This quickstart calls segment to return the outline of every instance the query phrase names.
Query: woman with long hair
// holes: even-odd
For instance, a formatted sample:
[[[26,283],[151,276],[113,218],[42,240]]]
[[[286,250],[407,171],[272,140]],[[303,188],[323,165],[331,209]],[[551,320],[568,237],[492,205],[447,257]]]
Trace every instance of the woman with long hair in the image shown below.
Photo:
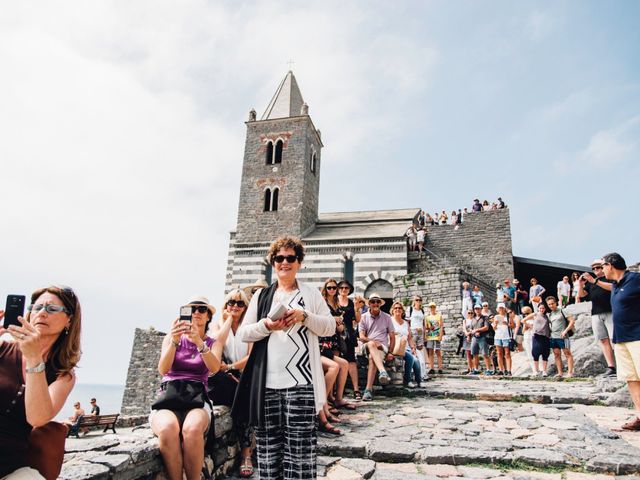
[[[255,426],[257,452],[258,476],[262,479],[315,479],[317,467],[317,433],[315,423],[316,417],[326,402],[326,393],[319,348],[319,337],[331,336],[336,330],[336,322],[318,289],[296,279],[305,255],[304,247],[298,238],[279,237],[269,247],[268,256],[277,280],[267,288],[257,291],[253,297],[238,333],[242,340],[254,344],[239,384],[231,413],[240,420],[245,416],[248,423]]]
[[[8,332],[12,340],[0,340],[0,435],[0,478],[43,478],[36,470],[27,466],[27,444],[32,428],[45,425],[59,413],[75,383],[75,367],[80,359],[81,307],[78,299],[71,287],[51,286],[33,291],[25,318],[18,317],[19,325],[9,325],[8,330],[0,325],[0,336]],[[0,311],[0,321],[4,318],[4,311]]]
[[[222,315],[218,323],[212,329],[212,335],[215,340],[225,329],[225,323],[230,318],[231,322],[224,348],[219,372],[209,378],[210,396],[216,399],[216,389],[230,390],[224,394],[224,398],[230,400],[221,403],[231,406],[240,377],[248,360],[252,345],[241,341],[237,334],[245,316],[249,302],[247,295],[243,290],[236,288],[228,292],[224,299]],[[239,476],[245,478],[253,475],[254,470],[251,458],[253,441],[251,426],[234,421],[234,425],[240,444],[240,457]]]
[[[355,304],[348,296],[353,293],[354,287],[348,280],[341,280],[338,284],[338,305],[341,313],[346,334],[346,351],[342,357],[348,361],[348,373],[354,390],[353,395],[356,400],[361,400],[362,396],[359,390],[359,383],[356,357],[355,352],[357,345],[357,328],[361,318],[361,313],[360,309],[356,308]]]
[[[547,291],[543,286],[539,284],[537,278],[533,277],[530,280],[529,301],[531,305],[534,312],[537,312],[538,306],[542,303],[542,295]]]
[[[545,303],[539,303],[537,313],[531,313],[524,317],[523,321],[527,321],[532,320],[532,356],[533,360],[534,376],[547,376],[547,366],[550,353],[550,341],[551,331],[549,318],[547,314]],[[542,357],[542,369],[539,368],[539,358]]]
[[[498,368],[497,375],[501,375],[510,376],[512,363],[511,358],[510,343],[512,336],[512,331],[513,325],[508,315],[504,303],[497,304],[497,312],[492,321],[493,327],[495,333],[494,342],[498,364]]]
[[[183,306],[191,308],[191,320],[187,321],[178,317],[172,322],[170,331],[163,340],[158,369],[159,373],[163,376],[161,390],[157,401],[153,404],[150,419],[151,429],[159,440],[159,447],[169,480],[181,480],[184,472],[188,480],[196,480],[200,478],[204,457],[205,435],[209,428],[211,419],[211,407],[206,396],[206,387],[209,375],[218,371],[220,367],[222,351],[230,326],[230,316],[226,321],[216,340],[206,335],[215,310],[206,297],[196,296]],[[173,390],[172,385],[187,386],[195,392],[202,388],[202,407],[179,408],[166,402],[169,393]],[[175,387],[180,393],[181,400],[183,395],[181,387]],[[183,399],[191,401],[192,397]]]

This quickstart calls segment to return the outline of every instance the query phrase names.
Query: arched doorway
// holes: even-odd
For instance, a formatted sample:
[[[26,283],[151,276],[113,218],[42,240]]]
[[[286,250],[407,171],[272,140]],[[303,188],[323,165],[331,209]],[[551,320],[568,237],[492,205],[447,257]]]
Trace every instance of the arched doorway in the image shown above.
[[[393,302],[393,287],[391,283],[385,280],[381,279],[377,279],[368,286],[365,291],[365,298],[368,298],[371,294],[376,293],[383,299],[385,303],[382,307],[382,310],[389,313],[391,305]]]

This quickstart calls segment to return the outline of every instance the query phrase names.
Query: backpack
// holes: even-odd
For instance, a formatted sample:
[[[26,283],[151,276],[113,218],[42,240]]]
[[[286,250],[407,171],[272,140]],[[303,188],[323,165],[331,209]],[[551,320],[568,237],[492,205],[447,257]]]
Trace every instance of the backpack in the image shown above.
[[[410,318],[412,314],[413,310],[413,309],[412,305],[409,306],[408,317]],[[424,316],[424,312],[423,308],[420,308],[420,310],[423,314]]]

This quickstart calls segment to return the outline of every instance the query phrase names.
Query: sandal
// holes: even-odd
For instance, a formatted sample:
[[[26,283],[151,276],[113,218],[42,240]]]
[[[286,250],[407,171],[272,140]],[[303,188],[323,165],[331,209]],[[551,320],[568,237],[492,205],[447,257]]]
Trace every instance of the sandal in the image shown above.
[[[252,456],[245,456],[247,457],[243,457],[243,459],[239,469],[239,476],[243,478],[246,478],[252,476],[254,472],[254,468],[252,464],[251,457]]]
[[[362,393],[359,391],[357,390],[353,392],[354,399],[357,400],[362,400]]]
[[[341,435],[341,431],[337,428],[327,421],[328,422],[320,422],[318,430],[321,432],[326,433],[337,436]]]
[[[334,416],[330,414],[327,414],[326,417],[327,417],[327,421],[330,422],[341,423],[341,420],[337,417]]]

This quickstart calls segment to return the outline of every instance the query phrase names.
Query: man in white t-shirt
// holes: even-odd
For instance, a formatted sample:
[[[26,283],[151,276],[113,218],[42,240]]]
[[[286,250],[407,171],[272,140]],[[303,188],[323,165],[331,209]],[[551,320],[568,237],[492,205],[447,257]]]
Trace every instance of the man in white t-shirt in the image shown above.
[[[562,280],[558,282],[557,287],[557,292],[558,298],[561,304],[561,309],[567,306],[569,301],[571,290],[571,285],[569,281],[569,276],[564,276]]]

